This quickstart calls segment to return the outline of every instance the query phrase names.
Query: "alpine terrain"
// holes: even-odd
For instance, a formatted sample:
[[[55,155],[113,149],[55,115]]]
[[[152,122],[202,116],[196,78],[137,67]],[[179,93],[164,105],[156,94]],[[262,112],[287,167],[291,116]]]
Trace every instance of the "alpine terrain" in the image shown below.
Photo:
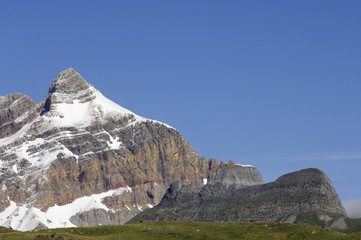
[[[73,69],[67,69],[59,74],[51,84],[46,98],[37,105],[30,97],[20,94],[11,94],[0,98],[0,225],[20,230],[48,227],[48,228],[110,224],[122,224],[146,208],[150,208],[159,203],[170,183],[182,180],[193,180],[209,171],[207,159],[201,158],[181,136],[177,130],[165,124],[141,117],[119,106],[105,97],[91,85],[84,80],[80,74]]]
[[[109,100],[90,84],[86,82],[78,72],[70,68],[58,74],[49,87],[49,91],[44,100],[37,104],[29,97],[20,93],[11,94],[0,98],[0,225],[23,231],[39,228],[50,228],[123,224],[145,210],[144,214],[139,215],[134,221],[161,220],[232,221],[292,221],[303,216],[306,222],[313,224],[312,220],[327,220],[327,226],[334,224],[341,228],[346,214],[335,191],[326,175],[319,170],[309,169],[281,177],[273,183],[265,184],[259,172],[251,165],[237,165],[231,161],[224,163],[213,159],[207,160],[198,154],[176,129],[163,123],[141,117]]]

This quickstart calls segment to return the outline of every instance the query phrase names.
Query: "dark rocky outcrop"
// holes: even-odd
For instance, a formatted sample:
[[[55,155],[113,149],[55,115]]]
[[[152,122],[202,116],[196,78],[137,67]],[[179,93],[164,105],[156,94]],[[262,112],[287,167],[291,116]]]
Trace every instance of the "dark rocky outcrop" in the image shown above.
[[[335,224],[341,229],[343,219],[347,215],[336,192],[327,176],[321,171],[317,169],[307,169],[295,172],[280,177],[275,182],[253,186],[241,187],[237,184],[230,184],[226,181],[215,181],[209,184],[202,186],[201,180],[185,183],[180,182],[171,184],[165,195],[159,205],[140,214],[131,220],[131,222],[148,221],[178,220],[187,221],[262,221],[292,222],[297,221],[310,224],[317,225],[316,220],[323,226],[330,227]],[[317,216],[312,218],[309,216]]]

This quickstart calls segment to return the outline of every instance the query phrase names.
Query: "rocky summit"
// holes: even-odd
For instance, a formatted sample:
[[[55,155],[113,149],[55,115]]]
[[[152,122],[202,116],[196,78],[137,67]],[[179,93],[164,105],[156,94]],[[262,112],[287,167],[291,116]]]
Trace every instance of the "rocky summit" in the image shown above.
[[[170,184],[177,181],[193,180],[209,172],[209,164],[207,160],[198,156],[196,152],[177,130],[163,123],[141,117],[118,105],[105,97],[90,84],[85,81],[80,74],[73,69],[68,69],[58,74],[51,84],[46,98],[37,105],[30,97],[20,94],[12,94],[0,98],[0,138],[0,225],[22,230],[28,230],[36,228],[44,228],[99,225],[100,224],[122,224],[143,210],[157,205]]]
[[[326,220],[335,216],[345,216],[345,212],[327,176],[318,170],[306,170],[281,177],[273,183],[264,184],[261,174],[251,165],[237,165],[231,161],[224,163],[213,159],[207,160],[198,154],[176,129],[164,123],[141,117],[109,100],[90,84],[76,71],[70,68],[58,74],[50,85],[48,93],[44,100],[37,104],[28,96],[20,93],[11,94],[0,98],[0,225],[23,231],[39,228],[49,228],[122,224],[139,214],[133,221],[162,220],[228,221],[291,221],[317,211],[317,216]],[[340,226],[344,223],[340,219],[335,224]]]

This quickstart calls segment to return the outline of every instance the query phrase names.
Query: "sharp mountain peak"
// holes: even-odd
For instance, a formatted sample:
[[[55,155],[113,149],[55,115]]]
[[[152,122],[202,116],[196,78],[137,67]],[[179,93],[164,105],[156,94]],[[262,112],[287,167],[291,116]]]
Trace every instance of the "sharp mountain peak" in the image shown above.
[[[84,78],[80,75],[81,74],[72,68],[69,68],[59,73],[56,77],[52,82],[49,88],[49,94],[57,93],[66,94],[68,95],[75,94],[75,95],[81,91],[83,91],[94,87],[86,81],[85,82]]]
[[[36,228],[47,228],[103,225],[108,224],[122,224],[145,209],[158,205],[171,183],[173,185],[167,199],[175,199],[178,205],[184,199],[187,209],[195,213],[205,201],[212,208],[209,212],[213,220],[215,215],[213,211],[218,204],[239,210],[223,214],[227,218],[218,220],[249,220],[261,215],[260,220],[283,220],[275,215],[289,217],[289,209],[294,209],[293,216],[295,220],[297,214],[321,209],[342,217],[344,213],[337,195],[329,181],[324,181],[317,170],[307,170],[286,176],[272,184],[264,185],[261,175],[253,167],[236,165],[232,162],[219,164],[216,160],[208,160],[199,156],[187,141],[183,139],[178,131],[165,124],[138,116],[108,99],[90,84],[74,69],[70,68],[58,74],[51,84],[46,99],[38,104],[23,94],[10,94],[0,102],[0,225],[26,231]],[[258,199],[255,203],[232,205],[245,195],[245,200]],[[247,218],[235,218],[248,211],[252,214]],[[216,198],[215,204],[210,203],[213,193]],[[314,193],[314,200],[310,202],[309,197]],[[238,189],[234,193],[227,189]],[[246,195],[238,194],[242,190]]]

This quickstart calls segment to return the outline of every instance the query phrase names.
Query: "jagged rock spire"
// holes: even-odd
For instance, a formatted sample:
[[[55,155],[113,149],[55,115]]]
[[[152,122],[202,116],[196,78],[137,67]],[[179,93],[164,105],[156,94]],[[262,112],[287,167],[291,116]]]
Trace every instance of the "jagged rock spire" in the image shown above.
[[[95,95],[98,91],[81,76],[77,71],[72,68],[68,68],[58,74],[49,87],[49,91],[47,96],[45,100],[44,109],[41,114],[43,115],[52,110],[54,110],[54,106],[64,103],[67,104],[80,103],[84,103],[89,102],[95,99],[96,97]]]
[[[51,97],[52,103],[56,102],[58,103],[62,102],[67,103],[71,103],[75,100],[78,100],[82,102],[88,101],[93,99],[92,94],[96,90],[93,86],[86,81],[84,79],[77,71],[72,68],[68,68],[58,74],[51,84],[49,88],[48,98]]]
[[[49,93],[54,93],[54,92],[70,94],[75,94],[80,91],[83,91],[89,88],[89,85],[77,71],[72,68],[69,68],[59,73],[55,79],[54,79],[49,88]]]

